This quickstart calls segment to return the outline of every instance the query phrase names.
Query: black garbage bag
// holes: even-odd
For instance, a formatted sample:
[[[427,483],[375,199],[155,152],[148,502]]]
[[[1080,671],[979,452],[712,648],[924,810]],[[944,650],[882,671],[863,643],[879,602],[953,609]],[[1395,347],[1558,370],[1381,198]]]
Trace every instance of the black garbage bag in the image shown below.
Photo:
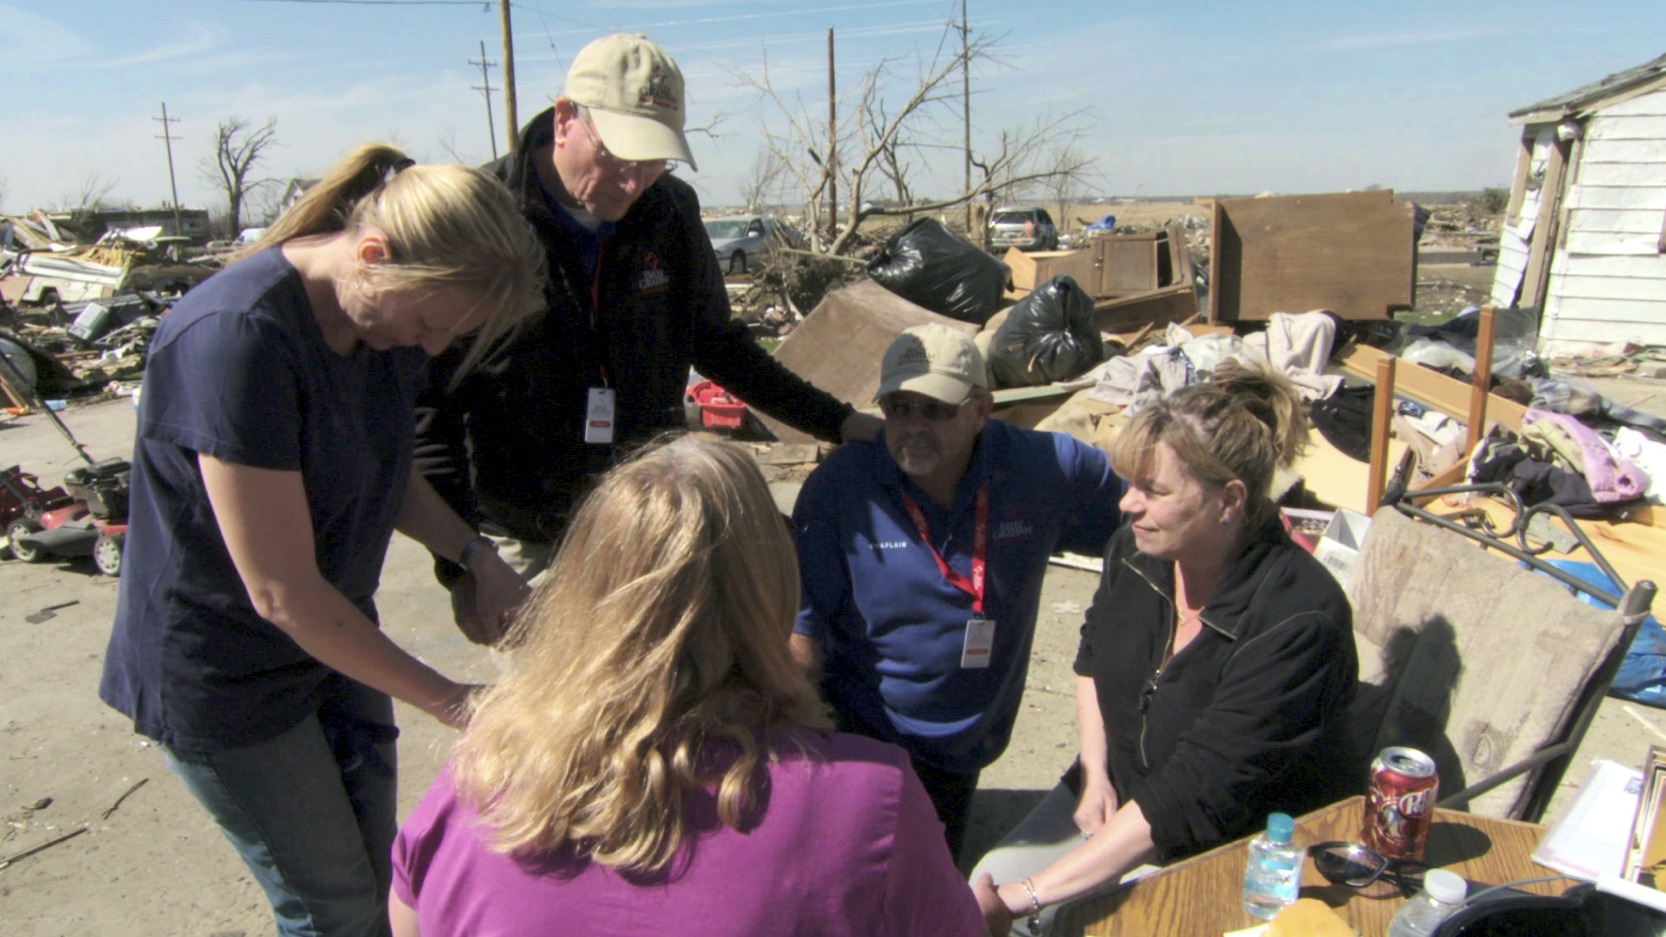
[[[865,267],[870,277],[892,292],[930,311],[982,326],[998,309],[1009,274],[1006,264],[968,242],[934,219],[920,219],[893,236]]]
[[[991,349],[991,363],[997,386],[1008,387],[1045,384],[1076,377],[1099,363],[1104,357],[1103,343],[1094,315],[1093,301],[1071,276],[1061,275],[1045,282],[1013,307],[996,333]]]

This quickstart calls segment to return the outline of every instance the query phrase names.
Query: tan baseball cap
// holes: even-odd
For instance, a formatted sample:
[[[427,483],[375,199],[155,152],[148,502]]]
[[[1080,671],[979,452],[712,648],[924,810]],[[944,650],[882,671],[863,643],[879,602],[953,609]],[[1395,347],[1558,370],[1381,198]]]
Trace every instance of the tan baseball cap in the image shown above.
[[[900,391],[918,393],[950,405],[958,405],[970,397],[975,389],[988,390],[989,384],[985,361],[970,335],[941,324],[931,324],[909,328],[902,332],[887,349],[883,358],[880,386],[875,399]]]
[[[624,160],[680,160],[697,169],[683,131],[686,116],[683,78],[677,64],[663,49],[643,36],[620,33],[593,40],[577,54],[568,73],[564,96],[574,103],[586,107],[607,151]]]

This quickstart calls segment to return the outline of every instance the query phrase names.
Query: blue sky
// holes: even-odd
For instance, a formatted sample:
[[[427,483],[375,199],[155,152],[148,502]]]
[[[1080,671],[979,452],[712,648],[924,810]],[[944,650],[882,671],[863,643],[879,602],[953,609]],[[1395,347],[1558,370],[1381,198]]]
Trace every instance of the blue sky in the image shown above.
[[[972,29],[996,39],[1000,63],[984,63],[973,75],[974,150],[1041,113],[1076,113],[1082,148],[1099,159],[1098,188],[1106,195],[1324,192],[1381,185],[1403,190],[1466,189],[1508,182],[1517,135],[1506,113],[1666,53],[1666,3],[1659,0],[1339,0],[1128,2],[1121,0],[969,0]],[[348,3],[283,0],[72,0],[25,4],[0,0],[0,128],[0,211],[59,204],[95,177],[115,184],[110,198],[150,207],[169,199],[159,105],[176,118],[174,154],[182,203],[205,207],[216,195],[199,170],[222,118],[276,119],[277,141],[257,176],[314,175],[357,142],[391,138],[423,160],[483,161],[491,155],[476,59],[484,39],[489,60],[501,60],[497,2]],[[906,77],[935,46],[960,0],[743,0],[529,0],[513,6],[519,107],[523,121],[554,99],[572,54],[591,38],[612,31],[643,32],[672,51],[688,77],[691,124],[704,125],[721,116],[714,135],[693,138],[700,173],[682,171],[710,205],[738,202],[766,121],[780,119],[735,77],[763,71],[824,115],[826,30],[838,33],[839,88],[850,89],[882,58]],[[944,179],[959,178],[958,151],[937,156]],[[958,140],[958,120],[937,131]],[[502,107],[493,95],[501,147]]]

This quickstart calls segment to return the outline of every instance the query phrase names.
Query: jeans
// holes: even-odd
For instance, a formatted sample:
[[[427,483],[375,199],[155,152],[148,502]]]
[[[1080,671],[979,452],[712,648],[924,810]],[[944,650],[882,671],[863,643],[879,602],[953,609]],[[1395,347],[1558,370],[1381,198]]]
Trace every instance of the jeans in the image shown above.
[[[243,748],[206,753],[165,749],[169,767],[216,821],[270,900],[280,937],[386,937],[389,933],[386,904],[391,880],[391,847],[396,832],[397,786],[392,703],[388,696],[353,682],[339,696],[326,702],[319,711],[273,739]]]

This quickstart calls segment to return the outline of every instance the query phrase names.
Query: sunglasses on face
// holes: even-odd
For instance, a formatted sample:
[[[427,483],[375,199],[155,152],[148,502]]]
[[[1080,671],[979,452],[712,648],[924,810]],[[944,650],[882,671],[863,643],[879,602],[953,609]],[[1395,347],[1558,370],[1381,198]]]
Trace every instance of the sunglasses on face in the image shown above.
[[[580,117],[577,121],[583,129],[592,147],[596,163],[607,172],[617,174],[634,170],[644,178],[652,178],[661,175],[670,168],[672,161],[663,159],[651,160],[626,160],[611,153],[602,142],[592,126],[587,114]]]
[[[1429,866],[1423,863],[1409,860],[1393,860],[1359,844],[1337,841],[1316,844],[1308,850],[1317,870],[1330,883],[1353,888],[1365,888],[1380,881],[1394,884],[1406,896],[1412,896],[1422,885],[1423,876]]]
[[[932,399],[912,399],[888,396],[881,399],[880,403],[881,409],[888,420],[905,420],[917,418],[930,422],[937,423],[949,421],[959,414],[961,406],[948,404]]]

